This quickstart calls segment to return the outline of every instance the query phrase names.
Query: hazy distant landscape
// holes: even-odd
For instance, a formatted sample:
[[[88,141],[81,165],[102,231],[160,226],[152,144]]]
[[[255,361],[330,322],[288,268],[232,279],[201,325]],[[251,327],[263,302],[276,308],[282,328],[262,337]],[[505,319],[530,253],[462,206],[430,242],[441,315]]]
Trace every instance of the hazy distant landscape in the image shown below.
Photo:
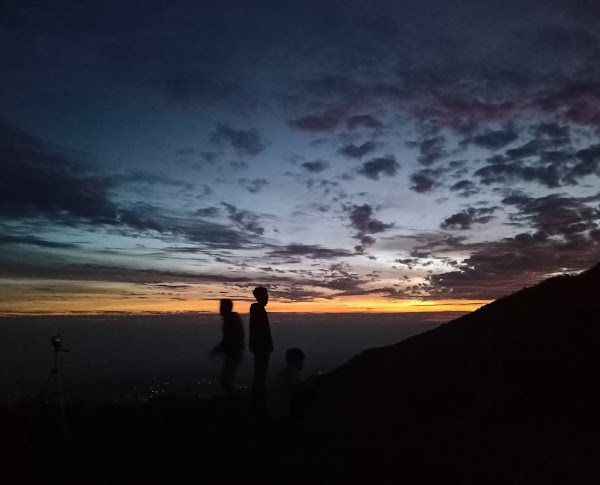
[[[447,484],[474,485],[600,483],[597,409],[600,395],[596,382],[600,369],[597,289],[600,283],[600,264],[578,275],[553,277],[439,326],[441,314],[336,315],[270,314],[277,349],[270,369],[281,368],[281,351],[294,344],[303,347],[309,357],[307,374],[328,371],[298,386],[293,402],[307,405],[295,420],[282,421],[257,413],[247,392],[217,397],[208,382],[219,366],[209,361],[205,353],[219,337],[219,316],[204,314],[4,319],[1,336],[9,349],[2,363],[7,390],[43,381],[52,360],[49,335],[60,331],[72,352],[64,355],[65,400],[56,392],[1,408],[0,420],[7,484],[53,483],[126,484],[140,483],[347,484]],[[120,402],[95,404],[80,397],[104,397]],[[135,386],[139,396],[130,395]]]
[[[209,358],[208,352],[220,339],[220,318],[219,314],[185,313],[164,315],[56,316],[24,317],[4,317],[0,319],[0,337],[6,350],[0,354],[0,388],[3,401],[11,401],[43,391],[52,365],[53,353],[49,337],[60,332],[65,346],[70,352],[61,354],[61,374],[67,396],[72,399],[99,400],[145,400],[157,394],[188,398],[213,395],[219,391],[214,379],[220,369],[220,360]],[[440,313],[368,314],[296,314],[272,313],[271,318],[276,348],[271,361],[271,369],[282,367],[284,350],[295,345],[303,348],[307,354],[306,375],[329,371],[364,349],[391,344],[455,318],[457,314],[445,312]],[[247,355],[239,376],[239,385],[248,385],[251,375],[251,358]],[[247,332],[248,315],[242,315]]]

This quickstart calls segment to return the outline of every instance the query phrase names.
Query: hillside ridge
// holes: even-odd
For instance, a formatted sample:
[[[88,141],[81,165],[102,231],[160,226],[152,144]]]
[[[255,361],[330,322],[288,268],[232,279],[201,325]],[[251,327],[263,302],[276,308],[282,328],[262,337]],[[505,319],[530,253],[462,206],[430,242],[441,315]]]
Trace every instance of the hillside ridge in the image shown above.
[[[600,331],[597,323],[600,312],[600,263],[578,275],[556,276],[497,300],[477,310],[438,327],[389,346],[366,350],[319,380],[315,399],[316,413],[322,415],[378,416],[382,419],[396,419],[398,415],[419,416],[450,414],[462,416],[520,414],[524,416],[539,412],[580,413],[600,403],[597,387],[593,384],[600,370],[600,358],[596,349],[600,347]]]

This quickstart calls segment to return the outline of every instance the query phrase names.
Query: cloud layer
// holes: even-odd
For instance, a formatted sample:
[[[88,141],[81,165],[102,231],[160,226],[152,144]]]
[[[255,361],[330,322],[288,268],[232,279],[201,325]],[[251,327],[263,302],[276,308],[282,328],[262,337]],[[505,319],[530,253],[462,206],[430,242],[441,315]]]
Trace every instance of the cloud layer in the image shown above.
[[[45,4],[10,0],[1,26],[6,54],[0,61],[0,223],[3,267],[20,276],[46,274],[62,265],[73,279],[95,267],[111,281],[124,274],[161,283],[161,278],[195,278],[230,295],[262,280],[278,298],[306,301],[346,297],[381,299],[494,298],[558,272],[581,270],[600,259],[600,12],[595,1],[446,2],[439,0],[412,2],[311,1],[296,5],[269,0],[260,5],[226,1],[209,7],[192,2],[125,4],[98,2]]]

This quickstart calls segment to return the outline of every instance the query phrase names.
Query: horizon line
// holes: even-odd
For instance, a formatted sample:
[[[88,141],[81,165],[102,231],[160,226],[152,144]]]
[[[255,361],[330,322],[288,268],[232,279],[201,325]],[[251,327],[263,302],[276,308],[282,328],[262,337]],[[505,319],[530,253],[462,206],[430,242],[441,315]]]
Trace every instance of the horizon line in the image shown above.
[[[269,313],[328,314],[372,314],[417,313],[470,313],[490,303],[495,300],[406,300],[390,302],[376,301],[360,301],[355,304],[337,304],[333,302],[315,301],[311,302],[284,302],[270,301],[266,308]],[[70,309],[61,304],[58,309],[55,302],[48,302],[33,309],[5,308],[0,310],[0,317],[39,316],[91,316],[146,315],[219,314],[217,303],[220,300],[207,300],[203,301],[169,303],[167,306],[162,302],[145,302],[137,308],[118,305],[112,305],[105,301],[98,305],[90,305],[91,302],[76,302],[79,304],[67,305]],[[249,302],[237,303],[233,309],[241,314],[249,314],[249,309],[241,307],[249,306]]]

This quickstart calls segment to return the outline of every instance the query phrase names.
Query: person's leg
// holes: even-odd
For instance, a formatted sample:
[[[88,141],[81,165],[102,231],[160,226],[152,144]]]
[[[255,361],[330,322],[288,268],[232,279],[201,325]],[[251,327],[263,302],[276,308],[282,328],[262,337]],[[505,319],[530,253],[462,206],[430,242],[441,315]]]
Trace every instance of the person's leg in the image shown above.
[[[233,376],[234,368],[231,356],[227,355],[224,355],[222,368],[219,380],[221,386],[227,393],[231,393],[233,386]]]
[[[269,353],[256,353],[254,356],[254,372],[252,386],[252,392],[255,405],[258,411],[263,412],[266,405],[266,380],[270,355]]]
[[[236,354],[227,354],[224,356],[223,365],[220,377],[220,383],[222,387],[226,392],[231,393],[233,392],[235,385],[235,376],[242,362],[242,356],[241,352]]]
[[[254,359],[254,373],[253,388],[257,390],[261,391],[266,389],[266,380],[268,367],[270,356],[267,352],[262,354],[255,354]]]

